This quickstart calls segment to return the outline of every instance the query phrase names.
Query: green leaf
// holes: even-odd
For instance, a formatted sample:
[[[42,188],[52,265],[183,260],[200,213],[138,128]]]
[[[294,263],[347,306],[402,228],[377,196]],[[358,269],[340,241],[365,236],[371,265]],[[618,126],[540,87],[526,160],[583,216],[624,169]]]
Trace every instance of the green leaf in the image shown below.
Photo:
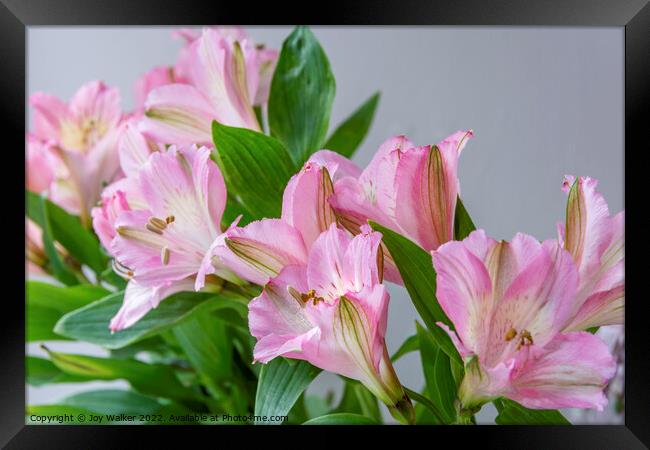
[[[419,350],[419,339],[417,335],[412,335],[405,340],[397,351],[393,354],[391,358],[391,362],[395,362],[403,356],[411,352]]]
[[[453,329],[453,325],[440,306],[436,297],[436,276],[431,257],[427,252],[407,238],[389,229],[374,222],[368,221],[373,229],[382,233],[382,241],[386,246],[398,269],[411,299],[417,311],[443,351],[458,363],[462,365],[462,360],[449,337],[436,323],[441,322]]]
[[[149,353],[149,357],[159,358],[163,358],[167,355],[175,357],[173,353],[173,349],[166,345],[166,342],[162,339],[160,335],[156,335],[149,338],[143,339],[121,348],[110,350],[110,357],[121,359],[135,359],[137,354],[142,352]],[[152,359],[151,362],[159,362]]]
[[[162,405],[155,399],[132,391],[113,389],[100,390],[81,392],[65,398],[62,403],[69,406],[73,406],[93,411],[100,414],[109,415],[117,415],[121,414],[134,415],[144,414],[145,415],[157,413],[160,409]]]
[[[217,294],[207,293],[181,292],[173,295],[161,302],[158,307],[149,312],[133,326],[111,334],[108,327],[110,320],[117,312],[122,304],[124,292],[113,294],[67,314],[62,317],[56,325],[54,331],[59,334],[71,338],[97,344],[109,349],[117,349],[159,333],[185,320],[202,311],[214,310],[224,308],[233,308],[245,317],[247,313],[247,301],[226,291]]]
[[[62,371],[48,359],[32,356],[26,356],[26,375],[27,383],[32,386],[40,386],[53,383],[58,383],[81,382],[93,380],[92,377],[68,374]]]
[[[40,213],[42,219],[41,223],[43,246],[49,262],[53,275],[61,282],[66,285],[71,285],[78,284],[79,281],[74,273],[62,260],[54,244],[55,238],[52,229],[52,222],[48,206],[48,201],[43,197],[37,197],[33,202],[38,202]]]
[[[253,221],[251,214],[242,206],[237,198],[230,192],[228,192],[226,206],[221,221],[222,229],[227,229],[240,215],[241,217],[238,226],[244,226]]]
[[[92,285],[80,285],[68,287],[61,287],[47,283],[35,281],[27,281],[26,286],[27,309],[26,314],[26,342],[49,340],[66,340],[66,337],[56,334],[53,329],[58,320],[66,313],[89,303],[108,294],[107,290],[101,287]]]
[[[425,377],[428,395],[442,416],[444,423],[449,424],[453,423],[456,418],[456,411],[455,406],[457,387],[456,383],[452,374],[450,364],[456,364],[451,362],[449,358],[438,346],[430,333],[416,322],[417,334],[419,339],[421,360]]]
[[[503,398],[493,401],[499,413],[494,421],[500,425],[568,425],[572,424],[557,410],[545,410],[529,409],[512,400]]]
[[[379,407],[379,403],[376,397],[364,386],[360,383],[357,383],[355,387],[355,392],[359,401],[360,406],[363,415],[371,418],[378,423],[382,423],[382,418],[381,413]]]
[[[67,337],[57,334],[53,330],[57,322],[61,317],[60,313],[53,309],[39,305],[28,305],[26,315],[26,342],[43,341],[70,340]]]
[[[283,44],[271,84],[268,108],[268,116],[271,135],[282,141],[295,162],[301,166],[311,153],[321,148],[326,138],[336,87],[327,57],[313,33],[307,27],[301,26],[295,28]]]
[[[305,412],[306,416],[313,418],[322,416],[330,413],[331,407],[326,398],[318,395],[303,395],[303,400]]]
[[[364,386],[360,382],[343,377],[345,384],[343,395],[339,405],[331,412],[336,413],[353,413],[363,415],[379,423],[383,421],[377,398]]]
[[[279,217],[281,210],[282,196],[287,183],[296,170],[287,151],[276,139],[248,129],[229,127],[213,121],[212,126],[213,139],[216,149],[213,154],[224,176],[228,192],[235,196],[242,205],[256,219],[267,217]]]
[[[51,351],[46,348],[53,363],[62,371],[70,375],[88,377],[99,380],[112,380],[123,379],[129,382],[133,388],[144,394],[184,400],[194,400],[198,397],[190,390],[181,384],[170,366],[159,364],[149,364],[135,360],[114,359],[63,353]]]
[[[286,416],[302,393],[321,370],[304,361],[289,361],[284,358],[275,358],[261,368],[255,402],[255,416]],[[256,424],[272,424],[267,422],[256,422]],[[280,422],[272,422],[273,425]]]
[[[378,425],[379,423],[368,417],[363,415],[347,413],[333,413],[335,414],[330,414],[311,419],[303,423],[303,425]]]
[[[381,93],[377,92],[365,102],[348,118],[334,131],[325,144],[324,148],[335,151],[349,158],[353,155],[356,150],[363,141],[371,125]]]
[[[46,228],[50,228],[52,239],[60,243],[79,262],[88,266],[96,272],[101,273],[106,267],[107,258],[101,251],[99,242],[94,234],[83,226],[77,217],[70,214],[57,205],[33,192],[26,191],[27,199],[27,214],[29,218],[42,228],[45,234]]]
[[[454,240],[462,240],[466,238],[470,233],[476,229],[476,227],[464,206],[463,202],[461,200],[458,196],[456,205],[454,225]]]
[[[192,365],[197,371],[204,384],[212,391],[215,396],[221,393],[218,383],[232,378],[232,353],[233,347],[227,329],[227,325],[206,313],[193,315],[194,317],[177,325],[172,329],[177,340]]]

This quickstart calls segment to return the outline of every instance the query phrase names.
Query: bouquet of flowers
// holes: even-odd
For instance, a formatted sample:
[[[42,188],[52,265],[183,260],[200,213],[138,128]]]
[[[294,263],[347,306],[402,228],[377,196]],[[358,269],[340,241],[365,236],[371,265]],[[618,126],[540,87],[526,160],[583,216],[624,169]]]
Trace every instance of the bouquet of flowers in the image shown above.
[[[27,356],[27,382],[32,385],[124,379],[130,388],[79,392],[54,405],[28,405],[27,418],[52,413],[104,418],[101,423],[204,423],[377,424],[390,417],[382,412],[382,403],[396,421],[405,424],[474,424],[477,411],[490,402],[497,407],[497,424],[569,423],[557,409],[578,408],[602,410],[608,401],[605,390],[617,371],[617,358],[595,333],[599,327],[622,324],[624,308],[623,212],[612,215],[593,178],[566,176],[561,185],[567,195],[566,216],[558,224],[556,238],[543,241],[519,232],[509,242],[495,240],[474,224],[459,195],[458,160],[474,131],[458,130],[434,145],[417,145],[404,136],[387,137],[365,169],[350,160],[370,127],[380,95],[376,93],[330,133],[330,115],[336,83],[323,49],[307,27],[297,27],[277,51],[255,43],[241,28],[210,27],[199,32],[182,29],[174,34],[185,41],[174,67],[154,67],[136,81],[136,109],[122,112],[119,92],[99,81],[85,83],[68,102],[42,92],[31,96],[32,125],[27,135],[26,288],[28,342],[41,343],[48,357]],[[389,321],[387,282],[405,287],[420,317],[410,338],[390,353],[384,340]],[[392,363],[409,352],[420,352],[425,386],[403,386]],[[322,370],[339,375],[345,383],[341,401],[304,394],[306,389]],[[55,352],[46,341],[76,340],[104,347],[105,357]]]

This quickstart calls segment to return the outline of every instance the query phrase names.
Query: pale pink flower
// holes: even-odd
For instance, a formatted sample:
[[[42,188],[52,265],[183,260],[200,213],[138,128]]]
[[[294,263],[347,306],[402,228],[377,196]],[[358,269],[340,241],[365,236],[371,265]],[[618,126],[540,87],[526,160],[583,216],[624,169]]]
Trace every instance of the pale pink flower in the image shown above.
[[[26,248],[27,276],[38,275],[43,275],[46,273],[43,268],[47,263],[48,259],[44,249],[41,228],[29,219],[25,218],[26,229],[25,227]]]
[[[102,244],[106,249],[110,249],[111,242],[116,235],[115,226],[115,222],[121,213],[127,211],[132,210],[127,200],[125,191],[118,188],[115,183],[108,188],[102,194],[102,198],[99,206],[92,209],[91,212],[93,227]]]
[[[467,141],[473,134],[471,130],[456,132],[434,146],[416,146],[404,136],[392,137],[382,144],[367,167],[362,171],[344,157],[328,151],[318,151],[309,160],[313,162],[318,161],[328,167],[333,166],[343,168],[334,178],[334,195],[329,199],[339,222],[354,234],[358,233],[361,225],[371,220],[408,237],[426,250],[434,250],[440,245],[453,239],[454,216],[459,187],[457,176],[457,167],[459,156]],[[386,279],[401,284],[401,278],[388,251],[384,248],[386,260]]]
[[[135,111],[140,114],[144,113],[144,107],[147,96],[152,90],[158,87],[177,82],[173,67],[165,66],[157,66],[142,74],[136,81],[134,90],[135,96]]]
[[[286,265],[306,264],[309,250],[316,239],[336,221],[328,201],[333,191],[332,182],[328,168],[310,160],[289,181],[283,194],[282,214],[280,219],[265,219],[253,222],[243,227],[233,227],[224,234],[222,238],[214,242],[197,278],[197,289],[201,287],[203,275],[213,273],[215,267],[227,266],[241,278],[263,286],[271,278],[277,276]],[[335,175],[341,170],[330,163],[330,167]]]
[[[36,193],[40,193],[48,190],[52,182],[55,181],[57,160],[52,151],[51,146],[32,135],[28,133],[26,141],[26,186],[28,190]]]
[[[217,166],[210,158],[210,149],[194,147],[181,149],[171,146],[168,150],[152,152],[138,171],[135,165],[126,170],[130,175],[105,189],[102,205],[93,210],[94,227],[102,242],[115,258],[114,266],[117,272],[130,279],[122,308],[111,323],[111,330],[116,331],[131,325],[168,295],[181,290],[192,290],[195,277],[210,246],[221,234],[221,220],[226,202],[226,190],[223,178]],[[123,141],[127,146],[138,139],[133,135]],[[218,274],[231,273],[224,268]]]
[[[30,98],[30,104],[33,109],[33,124],[32,137],[28,138],[28,145],[34,146],[33,139],[37,139],[48,147],[50,156],[50,170],[45,170],[41,164],[42,175],[49,183],[48,195],[53,201],[72,213],[79,214],[83,222],[89,222],[88,212],[99,198],[102,188],[119,176],[120,170],[117,152],[117,141],[122,117],[118,90],[106,86],[101,82],[95,81],[83,85],[67,104],[55,97],[45,93],[35,93]],[[37,183],[39,175],[28,169],[33,177]]]
[[[329,229],[318,237],[311,247],[306,264],[285,266],[265,287],[262,294],[249,303],[249,323],[251,334],[258,339],[254,351],[255,361],[265,363],[279,356],[305,360],[318,367],[359,381],[388,406],[397,419],[409,422],[414,418],[410,401],[404,392],[390,361],[384,339],[386,329],[389,294],[381,283],[381,273],[376,263],[381,235],[365,226],[361,234],[353,238],[348,233],[332,224]]]
[[[511,242],[496,242],[480,230],[471,233],[465,240],[446,243],[432,253],[437,276],[437,299],[455,328],[455,332],[447,330],[465,362],[466,374],[459,391],[462,406],[471,411],[488,401],[498,397],[510,398],[530,408],[552,409],[573,407],[602,409],[607,403],[603,390],[615,371],[615,363],[605,344],[592,334],[584,332],[562,332],[567,320],[571,317],[578,281],[577,269],[570,254],[552,241],[541,243],[527,235],[517,234]]]
[[[211,144],[211,121],[216,120],[225,125],[261,130],[253,109],[258,100],[264,100],[277,53],[256,47],[242,32],[226,32],[218,28],[205,28],[199,38],[192,39],[190,34],[186,33],[189,47],[182,50],[175,72],[189,84],[174,83],[158,87],[150,92],[145,103],[145,118],[140,126],[142,130],[158,141],[179,144],[190,144],[194,143]]]
[[[440,245],[453,239],[453,227],[454,213],[459,187],[457,176],[458,158],[468,139],[474,134],[470,131],[458,131],[434,146],[416,146],[404,136],[393,137],[382,144],[368,166],[356,179],[345,177],[336,183],[333,204],[338,213],[352,223],[362,224],[370,219],[404,234],[426,250],[434,250]]]
[[[597,180],[587,177],[577,178],[568,175],[563,182],[563,190],[568,193],[566,213],[566,224],[558,226],[559,243],[571,253],[579,271],[579,284],[576,299],[574,303],[574,313],[566,328],[573,331],[606,325],[622,324],[624,319],[624,211],[611,217],[605,199],[597,189]]]

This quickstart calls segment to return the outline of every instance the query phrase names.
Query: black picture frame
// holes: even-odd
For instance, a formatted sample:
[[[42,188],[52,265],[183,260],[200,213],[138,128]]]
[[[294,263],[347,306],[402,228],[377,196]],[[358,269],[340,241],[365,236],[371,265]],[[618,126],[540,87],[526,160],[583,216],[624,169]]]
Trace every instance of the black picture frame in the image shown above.
[[[199,443],[193,433],[212,433],[201,441],[221,445],[233,445],[235,436],[223,441],[224,433],[241,434],[240,439],[264,435],[278,443],[303,442],[302,447],[320,434],[326,439],[334,433],[354,437],[362,433],[382,438],[384,434],[419,434],[420,442],[438,445],[441,438],[475,446],[507,448],[563,448],[582,449],[646,448],[650,443],[650,388],[650,361],[646,347],[649,342],[641,283],[646,267],[641,260],[644,250],[641,227],[648,223],[636,201],[642,194],[642,183],[648,175],[637,173],[645,168],[640,155],[648,150],[646,134],[650,101],[650,5],[647,0],[534,0],[462,0],[430,1],[400,0],[330,1],[320,4],[270,2],[254,5],[248,2],[145,0],[0,0],[0,54],[3,65],[0,102],[4,127],[2,156],[16,158],[3,164],[2,198],[11,202],[11,211],[3,217],[4,250],[11,249],[9,257],[5,258],[3,284],[16,290],[3,290],[3,319],[0,344],[0,444],[9,448],[74,447],[89,448],[126,446],[154,436],[167,442]],[[17,237],[24,233],[24,225],[18,218],[20,183],[24,184],[24,173],[17,170],[26,129],[25,90],[27,27],[39,25],[157,25],[248,24],[257,22],[272,24],[305,23],[316,25],[432,25],[625,27],[625,196],[629,207],[626,213],[626,240],[633,242],[626,249],[627,294],[626,316],[625,425],[620,426],[416,427],[312,427],[292,428],[288,434],[285,427],[156,427],[28,426],[24,424],[25,398],[25,309],[17,293],[24,292],[23,244]],[[291,441],[284,439],[290,433]]]

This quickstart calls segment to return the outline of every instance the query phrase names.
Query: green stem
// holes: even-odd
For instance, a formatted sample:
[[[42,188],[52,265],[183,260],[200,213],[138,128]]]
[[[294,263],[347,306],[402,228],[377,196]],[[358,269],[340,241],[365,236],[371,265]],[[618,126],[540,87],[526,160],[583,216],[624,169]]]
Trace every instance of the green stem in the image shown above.
[[[393,406],[388,406],[389,412],[390,410],[392,416],[402,424],[410,425],[414,425],[416,417],[415,412],[409,397],[408,394],[405,393],[403,397],[397,402]]]
[[[440,413],[437,409],[435,405],[427,398],[417,392],[403,386],[404,391],[412,398],[417,402],[420,403],[428,409],[442,425],[445,421]]]

